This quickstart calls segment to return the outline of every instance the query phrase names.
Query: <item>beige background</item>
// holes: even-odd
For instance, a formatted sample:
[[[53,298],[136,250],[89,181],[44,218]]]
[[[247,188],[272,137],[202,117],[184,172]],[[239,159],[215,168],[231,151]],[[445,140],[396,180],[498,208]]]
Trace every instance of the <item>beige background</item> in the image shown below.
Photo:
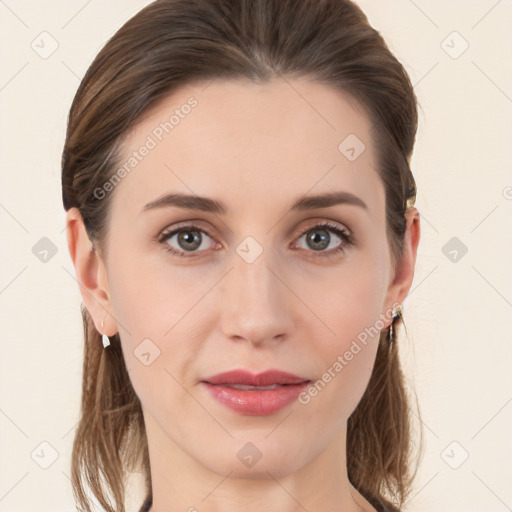
[[[409,337],[402,341],[408,377],[416,389],[422,412],[425,446],[415,489],[405,510],[412,512],[497,512],[512,510],[511,470],[512,382],[511,362],[512,262],[512,58],[512,0],[478,0],[358,0],[360,4],[410,74],[422,107],[413,167],[419,190],[417,204],[422,217],[422,233],[415,279],[404,308]],[[0,274],[1,338],[0,379],[0,512],[55,512],[75,510],[69,479],[70,450],[79,408],[82,347],[80,296],[66,242],[60,187],[60,160],[67,113],[81,77],[101,47],[122,23],[149,2],[145,0],[68,0],[54,1],[2,0],[0,4],[1,66],[0,70],[1,138],[0,221],[3,233]],[[134,487],[135,510],[141,503]],[[59,44],[52,55],[40,54]],[[51,245],[55,248],[45,255],[41,251]]]

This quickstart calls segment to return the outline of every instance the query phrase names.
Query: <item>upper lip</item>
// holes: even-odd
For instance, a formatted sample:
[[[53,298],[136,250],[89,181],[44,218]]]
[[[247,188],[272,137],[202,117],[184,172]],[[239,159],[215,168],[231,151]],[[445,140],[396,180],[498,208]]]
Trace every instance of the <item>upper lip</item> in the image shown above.
[[[257,374],[251,373],[245,370],[233,370],[205,378],[202,382],[207,382],[213,384],[239,384],[257,386],[266,386],[276,384],[297,384],[308,381],[309,379],[286,372],[278,370],[270,370]]]

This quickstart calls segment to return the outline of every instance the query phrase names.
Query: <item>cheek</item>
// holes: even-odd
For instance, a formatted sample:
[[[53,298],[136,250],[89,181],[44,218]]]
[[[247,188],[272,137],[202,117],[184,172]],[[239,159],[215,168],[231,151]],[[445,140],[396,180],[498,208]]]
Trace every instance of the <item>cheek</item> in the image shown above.
[[[130,247],[124,250],[113,251],[112,258],[113,263],[109,269],[109,283],[114,316],[119,323],[119,330],[133,345],[147,338],[166,341],[171,336],[166,334],[185,317],[187,313],[202,294],[206,293],[208,283],[196,278],[191,279],[191,275],[178,266],[170,271],[171,264],[166,261],[164,250],[152,249],[151,254]]]
[[[318,400],[326,414],[332,416],[333,421],[349,417],[359,402],[367,386],[373,369],[380,336],[380,331],[383,327],[380,315],[385,293],[385,266],[371,264],[361,258],[357,263],[362,265],[356,270],[347,266],[329,280],[317,281],[317,285],[308,287],[308,303],[322,321],[323,327],[314,319],[309,322],[310,335],[315,339],[315,350],[319,364],[323,371],[315,384],[313,394],[317,393],[318,399],[311,395],[311,402]]]
[[[317,346],[317,353],[321,353],[322,359],[321,366],[322,372],[310,386],[300,403],[317,403],[312,406],[322,411],[324,419],[331,418],[333,426],[347,420],[359,403],[367,387],[372,373],[379,341],[379,336],[361,336],[357,329],[347,329],[334,339],[326,339]],[[352,331],[357,335],[351,336]],[[319,429],[324,428],[318,424]]]
[[[302,279],[297,288],[299,296],[308,298],[306,302],[310,310],[321,320],[325,327],[319,330],[322,336],[336,341],[329,345],[336,346],[337,350],[346,350],[352,339],[374,326],[383,327],[378,321],[386,293],[386,266],[380,264],[370,256],[359,253],[356,261],[351,261],[341,265],[337,271],[332,269],[329,273],[313,275]]]
[[[177,267],[171,273],[165,265],[165,258],[157,262],[133,251],[126,251],[127,257],[121,257],[123,251],[112,252],[112,261],[119,262],[110,266],[108,275],[113,314],[120,334],[125,362],[135,391],[144,403],[150,403],[157,398],[152,390],[159,389],[166,389],[168,394],[183,392],[172,376],[180,382],[184,382],[184,377],[191,366],[196,353],[198,340],[192,333],[197,316],[196,309],[201,297],[205,296],[211,286],[211,279],[193,278],[191,271],[187,273],[183,268]]]

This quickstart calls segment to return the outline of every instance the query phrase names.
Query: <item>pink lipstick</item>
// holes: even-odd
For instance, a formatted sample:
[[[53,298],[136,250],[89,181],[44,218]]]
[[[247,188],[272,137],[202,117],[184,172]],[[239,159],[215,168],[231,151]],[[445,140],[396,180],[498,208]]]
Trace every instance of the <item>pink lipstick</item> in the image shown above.
[[[205,378],[201,381],[216,400],[240,414],[260,416],[273,414],[293,402],[306,387],[310,380],[290,373],[277,370],[271,370],[258,374],[253,374],[244,370],[234,370]]]

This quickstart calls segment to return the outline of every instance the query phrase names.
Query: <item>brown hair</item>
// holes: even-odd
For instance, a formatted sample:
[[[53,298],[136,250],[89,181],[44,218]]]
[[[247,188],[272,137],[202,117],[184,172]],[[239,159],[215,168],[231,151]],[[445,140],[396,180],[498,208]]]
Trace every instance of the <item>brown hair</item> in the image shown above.
[[[71,107],[62,159],[62,196],[65,209],[78,208],[90,239],[102,255],[108,228],[109,197],[99,201],[93,192],[112,177],[118,165],[121,142],[146,112],[174,90],[195,80],[224,79],[247,79],[254,82],[263,82],[276,77],[310,77],[354,97],[364,109],[372,124],[372,141],[377,151],[379,175],[385,187],[387,236],[395,269],[401,255],[406,227],[405,212],[415,201],[416,185],[409,165],[417,128],[417,101],[408,75],[359,7],[348,0],[156,0],[133,17],[109,40],[90,66],[77,91]],[[85,337],[81,412],[72,450],[71,473],[74,496],[84,511],[91,511],[86,489],[88,485],[103,508],[110,512],[125,511],[125,479],[128,473],[141,468],[145,477],[147,493],[151,501],[151,478],[146,434],[140,402],[131,384],[124,362],[118,333],[112,337],[110,346],[105,350],[88,311],[81,305]],[[347,446],[347,468],[350,482],[373,504],[402,506],[411,489],[416,470],[412,474],[412,430],[406,387],[399,360],[397,342],[387,343],[388,330],[382,330],[373,373],[363,397],[348,421]]]

